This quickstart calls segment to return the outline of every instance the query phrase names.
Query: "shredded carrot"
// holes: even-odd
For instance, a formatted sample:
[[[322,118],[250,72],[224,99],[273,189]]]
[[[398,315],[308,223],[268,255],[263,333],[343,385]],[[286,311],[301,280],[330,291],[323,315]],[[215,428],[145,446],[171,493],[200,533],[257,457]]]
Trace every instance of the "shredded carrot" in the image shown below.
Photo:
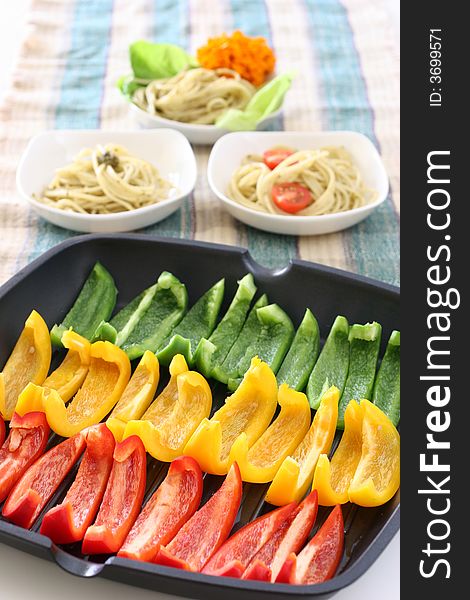
[[[247,37],[240,31],[236,31],[230,36],[224,34],[220,37],[210,38],[206,44],[197,50],[197,59],[201,66],[208,69],[229,68],[239,73],[241,77],[258,86],[262,85],[268,76],[273,72],[275,64],[275,56],[263,37]]]

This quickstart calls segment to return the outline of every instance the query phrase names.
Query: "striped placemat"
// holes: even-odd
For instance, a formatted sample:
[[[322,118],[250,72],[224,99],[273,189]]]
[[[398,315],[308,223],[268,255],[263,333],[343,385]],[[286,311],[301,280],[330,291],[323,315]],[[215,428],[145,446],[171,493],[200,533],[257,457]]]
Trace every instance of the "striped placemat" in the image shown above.
[[[271,268],[280,268],[294,257],[330,265],[396,284],[399,280],[399,71],[397,40],[381,1],[356,0],[241,0],[74,0],[32,0],[28,31],[11,84],[0,112],[3,132],[0,141],[0,284],[47,249],[74,234],[39,219],[22,201],[15,189],[15,171],[18,160],[29,139],[41,130],[53,128],[79,128],[130,129],[135,126],[115,85],[118,77],[129,70],[127,49],[130,43],[140,38],[177,43],[192,52],[210,36],[240,28],[247,34],[265,36],[276,50],[278,72],[296,68],[298,75],[285,101],[281,127],[287,130],[311,131],[350,129],[365,133],[379,148],[390,176],[391,193],[387,201],[364,222],[342,233],[298,238],[265,233],[239,223],[224,211],[209,189],[206,174],[209,147],[195,147],[199,173],[195,194],[180,210],[164,221],[143,230],[146,234],[180,237],[246,246],[258,262]]]

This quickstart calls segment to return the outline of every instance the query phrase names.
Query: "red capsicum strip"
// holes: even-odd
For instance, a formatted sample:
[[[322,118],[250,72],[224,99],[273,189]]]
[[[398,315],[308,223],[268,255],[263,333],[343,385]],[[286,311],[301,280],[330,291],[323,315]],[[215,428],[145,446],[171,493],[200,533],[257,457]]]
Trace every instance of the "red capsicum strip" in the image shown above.
[[[15,412],[10,423],[10,432],[0,451],[0,503],[6,498],[14,485],[27,469],[45,450],[50,430],[44,412],[31,412],[21,416]]]
[[[274,582],[285,561],[291,553],[297,552],[303,547],[314,524],[318,508],[318,497],[316,489],[308,495],[289,516],[287,520],[275,531],[273,535],[254,556],[243,574],[242,579],[269,581]]]
[[[86,429],[86,449],[74,481],[62,503],[54,507],[45,514],[41,523],[40,532],[59,544],[68,544],[81,541],[88,527],[92,522],[97,512],[104,493],[113,462],[113,454],[115,445],[114,436],[104,423]]]
[[[181,456],[172,461],[166,478],[146,504],[128,535],[117,556],[144,561],[153,561],[160,547],[170,542],[181,528],[196,511],[201,501],[203,487],[202,472],[197,462],[191,457]]]
[[[145,491],[146,477],[146,453],[144,445],[137,436],[131,436],[115,446],[113,464],[102,502],[95,523],[87,529],[82,546],[82,554],[105,554],[118,552],[133,525],[140,511]]]
[[[0,415],[0,445],[2,445],[5,439],[6,430],[4,421],[2,417]]]
[[[257,552],[284,523],[289,520],[289,516],[297,509],[297,503],[292,503],[272,511],[260,517],[243,527],[227,540],[205,565],[202,573],[235,577],[241,577],[251,559]]]
[[[335,574],[342,556],[344,544],[344,527],[341,506],[336,505],[321,528],[312,539],[297,556],[293,553],[287,558],[275,581],[279,583],[304,584],[318,584],[330,579]]]
[[[242,482],[238,466],[235,462],[231,467],[222,485],[206,504],[195,513],[180,530],[173,540],[166,546],[162,546],[154,560],[157,564],[179,568],[192,571],[200,571],[227,538],[232,528],[240,505],[242,493]]]
[[[82,432],[52,448],[35,462],[23,475],[18,481],[10,493],[4,505],[2,512],[3,516],[10,521],[22,527],[29,529],[33,524],[42,510],[76,462],[85,448],[86,438]]]

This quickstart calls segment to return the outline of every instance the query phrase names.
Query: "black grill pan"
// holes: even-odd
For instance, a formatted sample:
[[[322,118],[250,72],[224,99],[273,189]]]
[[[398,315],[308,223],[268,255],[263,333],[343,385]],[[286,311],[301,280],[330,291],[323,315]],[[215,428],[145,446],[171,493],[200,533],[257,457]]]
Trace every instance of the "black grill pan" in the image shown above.
[[[350,323],[381,322],[383,329],[382,354],[391,331],[399,328],[399,288],[335,269],[295,260],[282,270],[270,271],[254,262],[247,250],[219,245],[138,235],[113,235],[77,236],[51,249],[21,271],[0,289],[0,365],[4,364],[30,311],[34,308],[44,317],[49,326],[61,320],[73,302],[91,268],[98,259],[112,273],[119,291],[117,309],[123,306],[139,292],[154,283],[161,270],[169,270],[187,285],[190,304],[222,276],[226,279],[225,301],[221,313],[228,307],[239,278],[248,272],[253,274],[260,293],[267,293],[270,301],[279,303],[298,326],[306,307],[310,308],[318,320],[323,339],[337,314],[345,315]],[[325,583],[313,586],[295,586],[246,581],[231,578],[215,577],[109,556],[91,559],[81,554],[79,545],[57,546],[38,532],[41,517],[30,532],[0,519],[0,542],[55,562],[66,571],[82,577],[99,576],[165,593],[204,600],[291,600],[329,597],[361,576],[377,558],[399,528],[399,492],[386,505],[376,508],[362,508],[348,504],[343,506],[346,535],[344,555],[336,576]],[[234,528],[242,526],[273,507],[263,501],[267,485],[244,484],[242,504]],[[148,458],[146,499],[163,480],[169,465]],[[203,502],[218,488],[222,478],[206,474],[204,481]],[[44,512],[63,498],[74,476],[73,470],[45,508]],[[224,386],[211,381],[214,398],[213,412],[222,404],[227,393]],[[320,507],[313,535],[329,512]],[[48,442],[52,446],[62,440],[54,434]],[[169,379],[164,368],[159,388]]]

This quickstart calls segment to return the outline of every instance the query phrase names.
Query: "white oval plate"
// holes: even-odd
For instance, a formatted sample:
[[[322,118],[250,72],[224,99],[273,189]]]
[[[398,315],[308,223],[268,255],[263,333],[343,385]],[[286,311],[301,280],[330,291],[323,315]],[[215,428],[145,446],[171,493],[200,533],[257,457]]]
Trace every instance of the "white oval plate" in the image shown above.
[[[148,129],[165,127],[172,128],[185,135],[190,142],[197,145],[212,144],[225,134],[229,133],[229,130],[218,127],[214,125],[194,124],[185,123],[168,119],[148,113],[131,102],[129,102],[129,109],[137,124],[144,129]],[[268,128],[279,116],[281,109],[278,109],[257,124],[257,130],[262,130]]]
[[[17,187],[23,197],[41,217],[60,227],[86,233],[100,233],[123,232],[142,228],[162,220],[180,208],[183,201],[193,190],[196,182],[197,172],[195,156],[187,139],[180,133],[171,129],[159,129],[150,131],[61,130],[46,131],[32,138],[24,152],[19,164],[16,177]],[[83,148],[114,143],[122,145],[133,154],[152,163],[159,171],[161,175],[175,185],[175,189],[169,199],[152,205],[125,212],[97,215],[68,212],[44,204],[36,200],[33,195],[39,195],[52,179],[56,169],[68,165]]]
[[[264,231],[292,235],[318,235],[342,230],[358,223],[371,214],[387,197],[389,186],[388,178],[382,161],[374,145],[365,135],[352,131],[333,131],[316,133],[298,132],[239,132],[227,134],[216,142],[210,154],[208,165],[208,178],[210,187],[230,214],[242,222]],[[260,212],[246,207],[230,199],[226,193],[232,174],[247,154],[253,153],[262,154],[265,150],[277,145],[290,146],[297,149],[314,149],[326,146],[343,146],[351,155],[364,178],[365,184],[378,192],[378,197],[376,201],[368,205],[343,212],[317,216],[280,215]]]

